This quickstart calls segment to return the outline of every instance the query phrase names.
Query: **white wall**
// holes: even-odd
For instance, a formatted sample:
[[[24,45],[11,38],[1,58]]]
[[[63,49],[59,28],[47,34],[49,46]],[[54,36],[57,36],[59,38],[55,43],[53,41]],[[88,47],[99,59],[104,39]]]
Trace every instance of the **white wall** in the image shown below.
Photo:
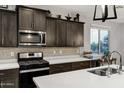
[[[115,38],[113,38],[117,41],[115,42],[118,42],[118,45],[115,46],[118,46],[118,51],[122,54],[123,66],[124,64],[124,24],[120,24],[117,30],[116,31]],[[118,37],[116,37],[116,34],[118,34]]]

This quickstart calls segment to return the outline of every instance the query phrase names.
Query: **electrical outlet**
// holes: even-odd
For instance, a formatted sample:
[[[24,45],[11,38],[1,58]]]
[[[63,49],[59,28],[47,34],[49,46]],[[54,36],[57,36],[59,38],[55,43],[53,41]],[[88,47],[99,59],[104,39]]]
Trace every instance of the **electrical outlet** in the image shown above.
[[[59,53],[62,54],[62,50],[60,50]]]
[[[14,52],[11,52],[11,56],[14,56]]]
[[[56,51],[54,49],[53,54],[56,54]]]

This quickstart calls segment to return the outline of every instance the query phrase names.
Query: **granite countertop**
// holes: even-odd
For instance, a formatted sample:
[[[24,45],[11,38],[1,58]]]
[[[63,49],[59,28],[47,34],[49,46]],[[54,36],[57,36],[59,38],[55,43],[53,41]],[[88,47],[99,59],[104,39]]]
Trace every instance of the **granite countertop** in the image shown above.
[[[94,57],[96,58],[87,59],[89,58],[82,57],[79,55],[67,55],[69,56],[65,55],[67,56],[58,56],[48,57],[44,57],[44,60],[48,61],[50,64],[57,64],[66,63],[73,62],[86,61],[94,60],[98,60],[100,58]]]
[[[111,75],[109,79],[107,76],[99,76],[88,72],[86,71],[93,69],[97,69],[95,68],[91,68],[89,69],[79,70],[67,72],[56,74],[44,76],[34,77],[33,80],[37,86],[37,87],[44,88],[122,88],[120,87],[124,88],[124,72],[121,74],[117,74],[119,73]],[[115,67],[115,69],[117,65],[111,65],[111,67]],[[96,67],[98,68],[102,68],[106,66],[101,66],[103,67]]]
[[[17,59],[1,59],[0,62],[0,70],[12,69],[19,68],[19,65]]]

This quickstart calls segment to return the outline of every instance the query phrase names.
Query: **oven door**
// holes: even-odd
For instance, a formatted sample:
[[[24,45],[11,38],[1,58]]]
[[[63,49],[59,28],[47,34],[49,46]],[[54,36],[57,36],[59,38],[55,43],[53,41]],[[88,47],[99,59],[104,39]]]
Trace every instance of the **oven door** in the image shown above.
[[[29,31],[25,32],[27,31],[22,31],[24,32],[19,32],[19,45],[42,45],[42,32]]]
[[[20,72],[19,79],[19,87],[22,88],[35,88],[36,86],[33,81],[33,77],[41,76],[48,75],[49,74],[49,70],[47,68],[46,70],[32,71],[21,73]]]

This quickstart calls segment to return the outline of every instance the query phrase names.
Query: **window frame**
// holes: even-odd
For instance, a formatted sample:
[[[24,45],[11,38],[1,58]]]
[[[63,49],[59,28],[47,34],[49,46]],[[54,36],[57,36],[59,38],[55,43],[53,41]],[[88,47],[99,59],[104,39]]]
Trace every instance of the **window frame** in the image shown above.
[[[110,51],[110,29],[109,28],[101,27],[96,27],[92,26],[94,27],[91,26],[90,31],[90,50],[91,48],[91,29],[98,29],[98,54],[102,54],[102,52],[100,52],[100,48],[101,44],[100,43],[100,39],[101,35],[100,34],[101,30],[107,30],[108,32],[108,47]],[[92,52],[95,53],[97,52]]]

